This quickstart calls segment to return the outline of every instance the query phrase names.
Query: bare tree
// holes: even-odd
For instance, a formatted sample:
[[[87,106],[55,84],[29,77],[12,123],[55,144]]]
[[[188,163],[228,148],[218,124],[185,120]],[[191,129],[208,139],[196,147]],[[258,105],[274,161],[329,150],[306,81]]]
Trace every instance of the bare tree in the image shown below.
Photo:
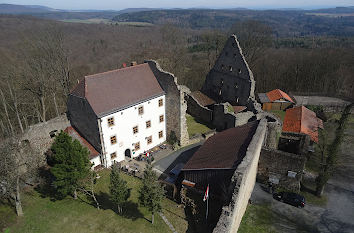
[[[28,141],[20,141],[20,138],[12,137],[3,142],[3,143],[0,147],[0,195],[5,198],[6,198],[15,206],[17,215],[22,217],[23,213],[22,204],[20,195],[21,191],[21,181],[26,182],[27,179],[33,177],[36,172],[39,165],[39,157],[37,153],[30,145]]]
[[[252,67],[256,61],[262,56],[265,49],[271,45],[272,41],[272,29],[268,26],[258,21],[252,20],[244,21],[236,23],[232,26],[231,33],[233,33],[237,36],[242,48],[243,53],[245,56],[247,61]]]

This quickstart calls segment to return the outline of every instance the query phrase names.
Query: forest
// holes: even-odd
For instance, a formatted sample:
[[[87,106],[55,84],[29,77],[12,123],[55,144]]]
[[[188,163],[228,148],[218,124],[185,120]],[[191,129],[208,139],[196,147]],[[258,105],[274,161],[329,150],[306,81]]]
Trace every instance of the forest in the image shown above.
[[[98,24],[68,23],[26,15],[0,15],[0,115],[0,134],[2,138],[23,132],[32,124],[43,122],[66,112],[66,98],[71,89],[86,75],[121,68],[123,63],[134,61],[140,63],[152,59],[158,61],[162,68],[176,75],[179,83],[188,86],[192,91],[200,89],[208,72],[212,67],[226,40],[232,34],[236,34],[241,44],[243,52],[254,74],[256,81],[256,92],[264,92],[277,88],[294,93],[317,94],[349,98],[354,98],[354,31],[353,27],[354,17],[340,17],[334,18],[311,15],[302,18],[305,12],[260,11],[251,17],[239,17],[232,11],[222,11],[210,18],[212,11],[188,11],[188,17],[181,21],[184,11],[180,14],[159,10],[157,14],[146,11],[119,14],[114,20],[127,21],[142,21],[140,17],[147,17],[152,24],[144,26],[121,25],[116,23]],[[229,17],[223,18],[221,14],[235,14],[237,18]],[[250,14],[248,10],[242,14]]]

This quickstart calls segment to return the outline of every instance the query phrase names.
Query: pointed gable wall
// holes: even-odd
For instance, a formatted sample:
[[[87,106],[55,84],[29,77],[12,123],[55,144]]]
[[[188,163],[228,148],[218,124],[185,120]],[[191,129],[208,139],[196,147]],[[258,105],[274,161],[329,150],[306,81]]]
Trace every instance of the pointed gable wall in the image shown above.
[[[254,94],[255,82],[251,71],[242,53],[242,51],[235,35],[232,35],[227,41],[213,68],[210,71],[207,76],[201,91],[206,95],[218,102],[229,102],[233,105],[246,105],[250,98],[254,98]]]

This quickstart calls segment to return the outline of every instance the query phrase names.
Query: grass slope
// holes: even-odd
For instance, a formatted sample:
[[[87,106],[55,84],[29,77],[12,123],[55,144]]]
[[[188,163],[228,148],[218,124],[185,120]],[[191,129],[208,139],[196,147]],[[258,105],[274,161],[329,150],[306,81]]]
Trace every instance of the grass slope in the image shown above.
[[[197,122],[194,117],[188,114],[186,114],[187,123],[188,129],[188,133],[190,137],[195,136],[193,135],[205,133],[211,130],[211,129],[206,126],[202,124]]]
[[[138,193],[138,188],[141,182],[139,179],[122,174],[123,178],[128,181],[128,185],[131,189],[131,196],[124,210],[124,217],[115,213],[116,208],[109,199],[109,170],[105,170],[100,173],[101,177],[96,184],[96,190],[102,209],[98,210],[92,205],[80,200],[74,200],[69,197],[63,200],[57,200],[53,201],[48,197],[42,197],[40,193],[33,191],[23,195],[24,212],[25,214],[23,218],[18,218],[17,221],[11,220],[12,224],[8,227],[11,233],[22,232],[20,233],[33,232],[39,233],[44,232],[58,233],[69,232],[81,233],[93,232],[97,233],[104,232],[122,232],[126,233],[135,232],[169,232],[170,230],[160,217],[156,213],[154,225],[150,223],[151,215],[146,208],[139,207],[137,203]],[[165,198],[163,204],[163,212],[178,232],[186,232],[188,224],[185,217],[183,208],[177,208],[177,204]],[[0,205],[0,220],[5,216],[8,218],[14,218],[14,213],[12,209]]]
[[[238,230],[238,233],[271,233],[276,232],[272,226],[273,222],[272,221],[273,215],[272,217],[272,212],[269,205],[248,205],[248,206],[244,215],[241,222],[240,226]]]

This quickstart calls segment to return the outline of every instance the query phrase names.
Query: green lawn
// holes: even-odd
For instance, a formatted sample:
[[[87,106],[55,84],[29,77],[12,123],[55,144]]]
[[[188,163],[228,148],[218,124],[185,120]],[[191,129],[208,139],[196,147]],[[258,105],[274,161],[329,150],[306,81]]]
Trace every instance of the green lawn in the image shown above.
[[[273,217],[272,212],[270,208],[270,205],[266,204],[260,205],[251,204],[253,205],[248,205],[247,209],[242,219],[240,226],[238,230],[238,233],[271,233],[276,232],[272,226],[273,222]]]
[[[269,112],[275,115],[280,118],[283,123],[284,119],[286,111],[280,110],[272,110]]]
[[[211,130],[211,129],[206,126],[202,124],[197,122],[194,117],[190,116],[192,115],[187,114],[186,116],[188,129],[188,133],[190,137],[195,136],[193,135],[205,133]]]
[[[13,209],[0,205],[0,230],[6,226],[10,229],[10,233],[22,232],[20,233],[32,232],[39,233],[43,232],[60,233],[66,232],[70,233],[103,232],[169,232],[170,230],[160,217],[156,213],[154,225],[150,223],[151,215],[146,208],[139,207],[137,203],[138,191],[141,181],[136,178],[123,174],[123,178],[128,181],[128,185],[131,189],[131,196],[124,211],[124,217],[115,213],[115,208],[109,200],[108,183],[109,185],[109,170],[100,171],[101,176],[96,185],[97,196],[102,206],[100,210],[89,204],[79,200],[73,200],[70,196],[63,200],[57,200],[53,201],[48,197],[41,197],[41,194],[35,191],[30,192],[23,195],[24,217],[16,219]],[[178,208],[176,203],[168,199],[164,199],[163,204],[163,212],[166,217],[172,224],[178,232],[186,232],[188,225],[187,220],[186,222],[183,208]],[[9,219],[6,222],[2,219]]]

